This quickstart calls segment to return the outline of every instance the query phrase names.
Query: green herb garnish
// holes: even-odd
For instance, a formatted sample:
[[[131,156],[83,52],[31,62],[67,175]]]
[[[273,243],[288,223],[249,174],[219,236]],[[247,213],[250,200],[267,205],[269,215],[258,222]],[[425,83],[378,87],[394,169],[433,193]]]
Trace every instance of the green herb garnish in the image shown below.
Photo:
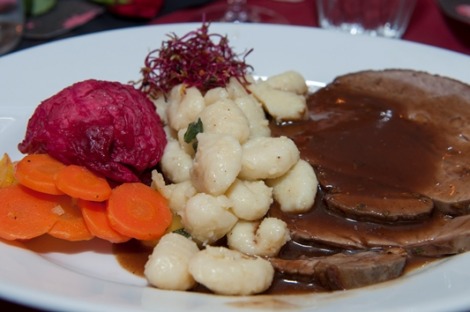
[[[185,142],[189,144],[192,143],[194,150],[197,150],[197,142],[196,135],[203,132],[203,124],[200,118],[198,118],[197,122],[193,122],[189,124],[187,129],[183,137]]]
[[[184,228],[180,228],[178,229],[173,231],[173,233],[179,234],[182,235],[187,238],[190,238],[191,236]]]

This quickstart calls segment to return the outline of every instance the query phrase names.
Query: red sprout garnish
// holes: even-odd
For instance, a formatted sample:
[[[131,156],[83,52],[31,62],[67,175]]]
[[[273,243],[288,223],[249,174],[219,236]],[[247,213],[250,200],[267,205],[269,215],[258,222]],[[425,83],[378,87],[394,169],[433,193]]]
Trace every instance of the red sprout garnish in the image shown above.
[[[142,70],[143,78],[139,89],[153,97],[168,93],[175,85],[184,84],[188,87],[195,87],[204,93],[208,90],[215,87],[224,87],[232,76],[244,85],[249,84],[244,75],[253,68],[245,62],[247,55],[251,53],[252,49],[240,55],[234,53],[228,43],[228,38],[219,34],[208,33],[209,23],[203,23],[201,28],[190,32],[180,38],[174,33],[169,35],[170,40],[162,42],[162,48],[151,51],[145,59],[145,66]],[[219,39],[217,44],[211,39]]]

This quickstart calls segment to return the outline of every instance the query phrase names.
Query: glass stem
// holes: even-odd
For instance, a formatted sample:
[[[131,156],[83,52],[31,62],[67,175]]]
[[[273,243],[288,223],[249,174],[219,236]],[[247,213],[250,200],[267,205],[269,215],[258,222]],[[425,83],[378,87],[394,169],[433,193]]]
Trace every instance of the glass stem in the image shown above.
[[[247,5],[247,0],[227,0],[228,5],[229,7],[229,11],[236,12],[244,12]]]
[[[247,0],[227,0],[228,9],[227,10],[223,19],[224,21],[229,22],[247,22],[249,19]]]

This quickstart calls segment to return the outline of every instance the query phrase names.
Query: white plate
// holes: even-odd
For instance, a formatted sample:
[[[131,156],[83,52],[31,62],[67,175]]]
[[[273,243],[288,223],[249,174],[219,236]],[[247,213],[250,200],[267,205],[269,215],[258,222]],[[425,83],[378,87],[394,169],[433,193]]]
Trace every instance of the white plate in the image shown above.
[[[262,310],[329,311],[355,310],[366,311],[444,311],[470,309],[470,253],[453,257],[407,275],[395,281],[356,290],[324,294],[266,297],[260,296],[244,298],[215,296],[181,292],[162,291],[145,286],[145,280],[129,273],[119,266],[106,243],[97,241],[90,243],[65,243],[60,246],[44,247],[42,252],[34,253],[11,244],[0,243],[0,297],[49,310],[72,311],[174,311],[258,311]],[[0,58],[0,152],[7,152],[15,159],[21,157],[16,147],[23,137],[27,121],[37,104],[72,83],[89,78],[112,80],[124,82],[137,79],[145,57],[150,50],[158,48],[170,32],[182,35],[197,28],[200,24],[179,24],[136,28],[95,34],[44,45]],[[410,68],[448,76],[470,83],[470,57],[452,52],[397,40],[350,36],[311,28],[267,25],[211,24],[210,31],[228,35],[231,44],[238,53],[254,48],[248,59],[259,75],[272,75],[287,70],[298,70],[309,80],[326,83],[338,75],[365,69]]]

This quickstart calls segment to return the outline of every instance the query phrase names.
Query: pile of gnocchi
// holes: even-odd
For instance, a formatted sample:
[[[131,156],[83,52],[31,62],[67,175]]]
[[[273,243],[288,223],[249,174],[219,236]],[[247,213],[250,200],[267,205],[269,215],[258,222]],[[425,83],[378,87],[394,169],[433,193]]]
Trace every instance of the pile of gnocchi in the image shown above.
[[[289,137],[272,137],[267,116],[278,121],[302,119],[307,114],[306,99],[308,88],[304,78],[296,71],[289,71],[264,79],[247,78],[251,83],[245,88],[233,77],[225,88],[214,88],[203,94],[197,89],[179,85],[174,87],[166,98],[162,97],[155,100],[157,111],[164,121],[168,143],[161,161],[161,172],[152,172],[152,186],[167,198],[172,212],[181,218],[181,223],[189,237],[172,232],[163,236],[154,248],[145,266],[144,274],[149,283],[157,288],[171,290],[189,290],[199,283],[215,293],[225,295],[248,295],[261,293],[268,289],[273,281],[274,270],[268,258],[276,256],[290,238],[289,231],[284,221],[266,215],[274,200],[282,210],[291,213],[304,213],[312,207],[317,190],[318,182],[312,167],[302,159],[295,143]],[[188,143],[183,138],[189,126],[199,120],[203,123],[203,131],[196,135],[197,145]],[[226,245],[217,247],[215,243],[226,237]]]

